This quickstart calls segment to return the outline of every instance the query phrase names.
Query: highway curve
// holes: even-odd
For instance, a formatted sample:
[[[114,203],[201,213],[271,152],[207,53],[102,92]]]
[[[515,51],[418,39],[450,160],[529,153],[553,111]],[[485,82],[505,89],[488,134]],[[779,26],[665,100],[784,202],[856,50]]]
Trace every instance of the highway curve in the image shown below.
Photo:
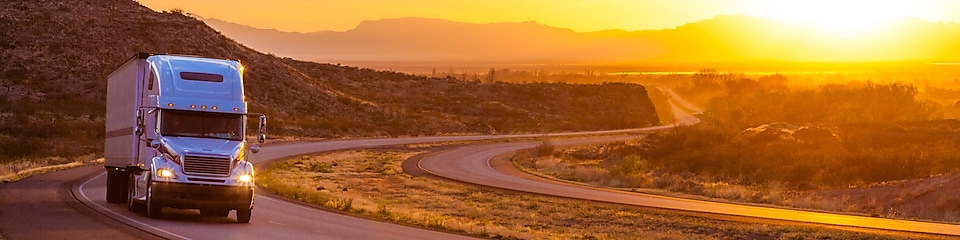
[[[253,218],[249,224],[236,224],[233,213],[228,218],[201,217],[196,210],[179,210],[167,208],[160,219],[153,219],[127,211],[125,205],[105,203],[105,175],[102,166],[90,166],[36,176],[13,183],[0,185],[0,235],[12,239],[102,238],[109,239],[140,239],[154,237],[173,239],[251,239],[278,238],[291,239],[314,238],[353,239],[462,239],[467,237],[354,217],[311,208],[261,194],[256,195]],[[459,136],[345,140],[299,143],[283,143],[264,146],[260,153],[251,155],[250,160],[255,164],[300,155],[326,151],[417,143],[539,137],[548,136],[570,136],[574,135],[626,133],[666,128],[670,126],[650,128],[572,133],[509,135]]]
[[[311,208],[261,194],[256,195],[253,221],[248,224],[237,224],[233,217],[201,217],[196,210],[165,209],[160,219],[153,219],[127,211],[123,205],[106,203],[104,199],[105,183],[103,166],[90,166],[35,176],[15,183],[0,184],[0,235],[13,239],[47,239],[70,238],[140,239],[147,238],[188,239],[253,239],[274,238],[295,239],[306,238],[361,239],[463,239],[468,237],[364,219]],[[668,128],[672,125],[640,129],[575,133],[514,135],[462,136],[347,140],[300,143],[287,143],[265,146],[261,152],[250,157],[255,164],[293,156],[326,151],[414,143],[536,137],[639,132]],[[691,124],[699,120],[686,114],[678,124]],[[682,114],[678,107],[674,107],[674,112]],[[606,142],[613,139],[600,139]]]
[[[492,164],[490,160],[499,155],[507,154],[518,150],[536,147],[540,142],[510,142],[481,145],[473,145],[434,153],[420,160],[418,166],[423,170],[442,177],[475,184],[524,192],[597,201],[667,209],[793,221],[911,232],[951,235],[960,235],[960,225],[879,218],[805,211],[742,205],[686,199],[597,188],[576,184],[565,183],[538,178],[515,170],[511,171],[499,170],[493,166],[506,165],[508,169],[514,167],[510,164]],[[630,137],[607,137],[601,138],[561,140],[552,142],[557,146],[622,141]]]

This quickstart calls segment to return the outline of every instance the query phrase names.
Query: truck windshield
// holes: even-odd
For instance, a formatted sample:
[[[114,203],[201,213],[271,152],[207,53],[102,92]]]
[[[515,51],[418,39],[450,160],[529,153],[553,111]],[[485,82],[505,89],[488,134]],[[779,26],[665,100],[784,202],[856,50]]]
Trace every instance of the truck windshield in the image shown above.
[[[160,114],[160,120],[161,124],[160,131],[163,136],[176,136],[195,137],[212,138],[234,140],[243,140],[243,115],[205,112],[186,111],[174,110],[163,110]]]

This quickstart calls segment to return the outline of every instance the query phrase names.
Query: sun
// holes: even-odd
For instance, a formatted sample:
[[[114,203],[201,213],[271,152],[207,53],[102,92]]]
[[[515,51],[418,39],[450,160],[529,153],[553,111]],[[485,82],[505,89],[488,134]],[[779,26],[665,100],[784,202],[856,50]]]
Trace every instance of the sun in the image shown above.
[[[861,34],[882,28],[889,22],[899,18],[916,16],[923,6],[906,1],[860,0],[831,0],[783,1],[772,0],[757,2],[748,7],[752,10],[749,15],[805,25],[834,34]]]

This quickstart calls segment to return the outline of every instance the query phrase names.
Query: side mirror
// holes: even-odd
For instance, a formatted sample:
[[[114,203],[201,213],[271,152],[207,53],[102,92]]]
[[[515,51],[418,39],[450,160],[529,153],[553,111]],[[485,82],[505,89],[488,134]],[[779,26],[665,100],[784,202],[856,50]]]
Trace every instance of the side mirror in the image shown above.
[[[262,144],[263,143],[265,142],[266,134],[266,116],[260,114],[259,119],[259,132],[257,138],[258,138],[258,142]]]
[[[256,145],[252,146],[251,145],[250,149],[252,153],[258,153],[260,150],[260,146]]]
[[[159,148],[161,144],[160,140],[152,140],[149,144],[150,147],[153,148]]]
[[[135,134],[138,136],[142,136],[144,132],[143,130],[144,126],[144,114],[142,110],[138,110],[136,114],[136,119]]]

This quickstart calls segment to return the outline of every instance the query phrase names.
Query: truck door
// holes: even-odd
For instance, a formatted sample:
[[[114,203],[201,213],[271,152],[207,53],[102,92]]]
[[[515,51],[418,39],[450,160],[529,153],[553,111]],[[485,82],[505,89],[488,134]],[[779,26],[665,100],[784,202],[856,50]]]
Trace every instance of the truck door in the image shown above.
[[[136,191],[136,197],[143,197],[146,190],[147,182],[147,174],[151,174],[150,171],[153,157],[158,156],[157,150],[149,146],[151,141],[158,138],[156,130],[156,125],[159,111],[152,107],[143,107],[150,106],[149,101],[151,95],[156,95],[159,91],[157,85],[156,76],[151,66],[149,64],[138,74],[143,74],[137,84],[137,98],[140,101],[137,115],[138,117],[137,121],[139,132],[137,138],[138,138],[136,164],[142,170],[147,170],[141,173],[133,175]]]
[[[139,136],[140,142],[138,146],[139,151],[137,159],[139,166],[144,166],[145,169],[150,169],[148,165],[153,157],[157,156],[157,151],[149,146],[150,141],[158,138],[156,131],[156,125],[159,112],[155,109],[151,108],[141,107],[138,116],[143,116],[141,120],[143,134]],[[151,95],[157,95],[158,91],[156,76],[152,68],[148,65],[144,70],[142,80],[139,84],[140,94],[139,98],[141,102],[140,106],[150,106],[149,101]]]

